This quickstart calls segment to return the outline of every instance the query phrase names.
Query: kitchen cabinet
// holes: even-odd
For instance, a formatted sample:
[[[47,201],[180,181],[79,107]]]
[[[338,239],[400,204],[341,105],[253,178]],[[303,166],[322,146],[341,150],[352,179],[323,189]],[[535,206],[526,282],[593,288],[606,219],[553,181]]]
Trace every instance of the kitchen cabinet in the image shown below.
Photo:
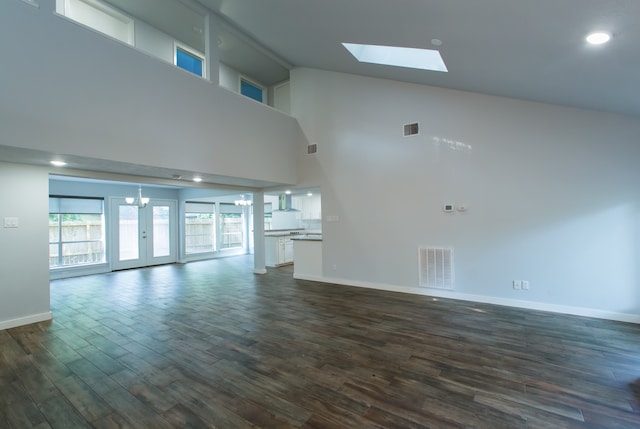
[[[317,220],[321,219],[321,199],[320,195],[314,195],[310,197],[308,196],[301,196],[292,198],[292,205],[295,209],[299,210],[301,220]]]
[[[294,246],[293,242],[290,238],[282,239],[283,243],[283,252],[282,252],[284,257],[282,261],[282,263],[293,263],[294,259]]]
[[[292,264],[294,259],[293,242],[288,235],[282,236],[265,236],[265,265],[271,267],[275,267],[288,264]]]

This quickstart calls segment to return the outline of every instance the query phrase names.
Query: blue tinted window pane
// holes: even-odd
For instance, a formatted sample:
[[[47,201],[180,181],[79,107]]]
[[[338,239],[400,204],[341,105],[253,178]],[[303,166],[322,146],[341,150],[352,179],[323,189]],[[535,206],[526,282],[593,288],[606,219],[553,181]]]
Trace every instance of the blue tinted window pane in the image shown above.
[[[241,84],[241,94],[260,102],[263,102],[263,90],[255,85],[252,84],[242,79]]]
[[[200,58],[182,50],[178,48],[176,51],[176,64],[177,66],[193,73],[197,75],[202,77],[202,70],[203,62]]]

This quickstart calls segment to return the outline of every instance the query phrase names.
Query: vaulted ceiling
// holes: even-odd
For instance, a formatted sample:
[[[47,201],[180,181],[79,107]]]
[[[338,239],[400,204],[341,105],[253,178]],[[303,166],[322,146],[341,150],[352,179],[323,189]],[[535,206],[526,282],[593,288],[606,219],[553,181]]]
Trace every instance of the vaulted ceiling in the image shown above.
[[[247,35],[291,67],[309,67],[550,103],[640,116],[640,98],[637,91],[640,86],[640,56],[637,51],[640,43],[640,1],[635,0],[351,0],[300,1],[296,0],[198,0],[204,5],[221,16],[223,21]],[[343,42],[439,49],[450,72],[444,73],[359,63],[341,46]],[[607,31],[612,35],[611,42],[601,46],[587,45],[584,37],[594,30]],[[443,44],[434,46],[432,39],[439,39]]]

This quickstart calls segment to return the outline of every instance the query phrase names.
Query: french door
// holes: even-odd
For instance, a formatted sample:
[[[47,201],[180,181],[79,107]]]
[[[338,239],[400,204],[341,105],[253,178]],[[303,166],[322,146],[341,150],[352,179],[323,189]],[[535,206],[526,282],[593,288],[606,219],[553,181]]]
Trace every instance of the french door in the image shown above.
[[[111,265],[114,270],[134,268],[153,265],[172,263],[177,260],[176,216],[177,216],[176,202],[171,200],[152,200],[143,208],[127,204],[123,198],[112,198],[110,202],[111,212]]]

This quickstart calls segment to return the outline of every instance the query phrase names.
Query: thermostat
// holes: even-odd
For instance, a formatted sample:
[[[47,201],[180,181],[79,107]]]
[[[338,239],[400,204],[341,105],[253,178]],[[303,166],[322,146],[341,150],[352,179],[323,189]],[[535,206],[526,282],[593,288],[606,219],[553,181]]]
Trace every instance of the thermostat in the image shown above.
[[[452,204],[444,204],[443,209],[444,212],[453,212],[454,210],[454,205]]]

